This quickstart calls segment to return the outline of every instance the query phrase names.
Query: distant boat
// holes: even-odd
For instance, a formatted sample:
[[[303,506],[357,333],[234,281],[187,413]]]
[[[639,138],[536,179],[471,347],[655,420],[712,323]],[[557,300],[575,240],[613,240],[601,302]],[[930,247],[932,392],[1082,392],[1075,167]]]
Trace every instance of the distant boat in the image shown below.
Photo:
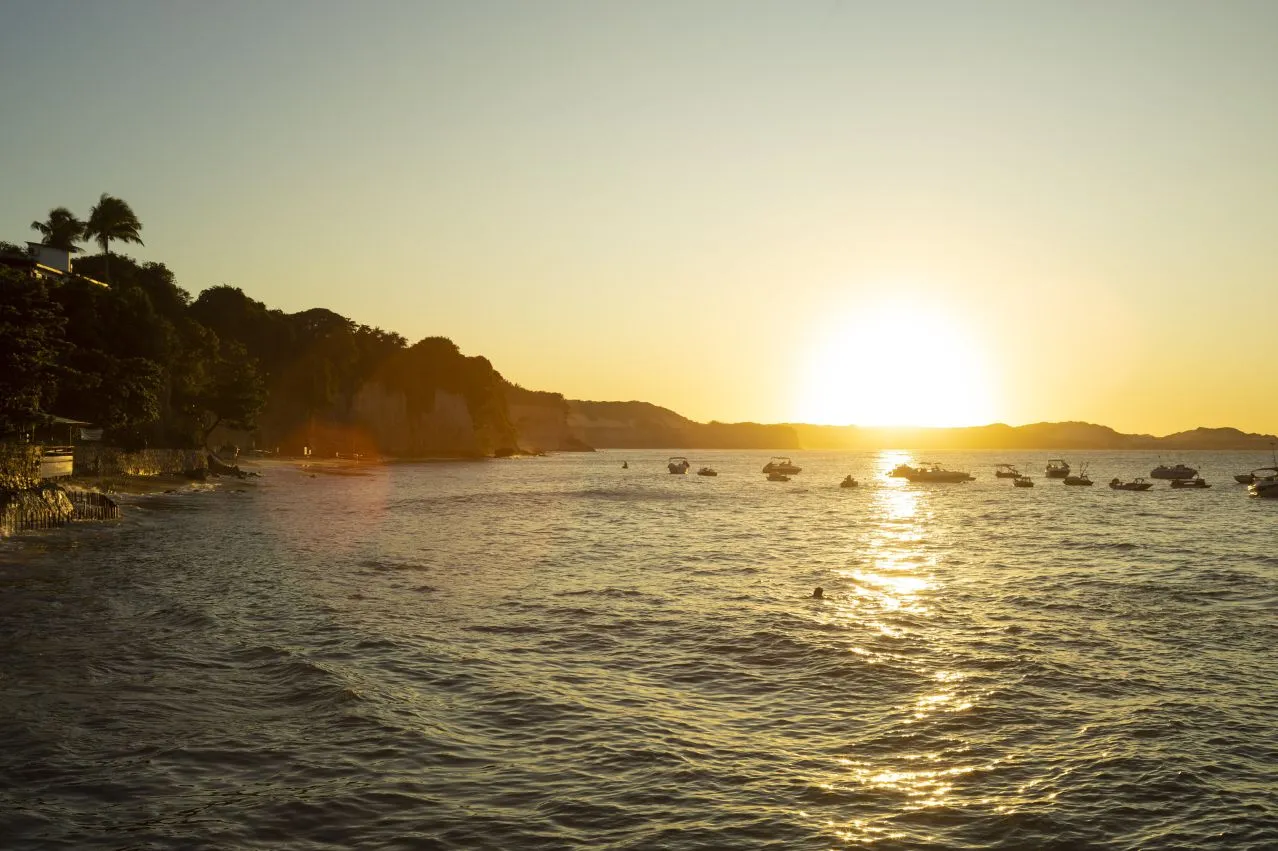
[[[995,478],[1010,478],[1014,479],[1022,477],[1015,465],[1007,464],[998,464],[996,467]]]
[[[1149,473],[1151,478],[1167,480],[1191,479],[1197,476],[1198,471],[1183,464],[1178,464],[1174,466],[1169,466],[1160,464]]]
[[[1130,482],[1123,482],[1117,478],[1112,479],[1109,484],[1110,489],[1132,491],[1146,491],[1152,487],[1152,483],[1146,481],[1142,478],[1138,477]]]
[[[793,464],[790,458],[777,456],[770,459],[770,461],[763,467],[762,472],[767,473],[774,472],[791,475],[801,473],[801,468]]]
[[[667,466],[670,474],[685,474],[690,467],[690,462],[684,457],[677,456],[669,458]]]
[[[702,476],[713,477],[718,475],[717,471],[709,467],[702,467],[697,471],[697,475]]]
[[[962,483],[974,480],[973,476],[965,471],[955,471],[947,470],[939,464],[925,461],[919,468],[915,469],[905,477],[911,482],[920,483]]]
[[[628,462],[624,461],[623,460],[622,469],[628,469]]]
[[[1087,465],[1084,463],[1078,475],[1066,475],[1063,483],[1068,486],[1093,486],[1093,481],[1087,475]]]
[[[840,488],[853,488],[858,486],[858,482],[849,473],[840,483]]]
[[[890,477],[907,478],[918,470],[912,466],[907,464],[900,464],[891,470],[888,475]]]
[[[790,481],[790,477],[780,472],[774,470],[767,474],[767,481],[786,482]]]
[[[1064,478],[1068,476],[1070,472],[1070,465],[1062,459],[1050,459],[1045,469],[1045,475],[1049,478]]]
[[[1013,484],[1016,487],[1028,488],[1034,486],[1034,482],[1032,478],[1028,476],[1020,475],[1014,479]]]
[[[1172,488],[1183,489],[1203,489],[1212,487],[1204,479],[1198,477],[1190,480],[1180,479],[1173,480],[1169,483]]]

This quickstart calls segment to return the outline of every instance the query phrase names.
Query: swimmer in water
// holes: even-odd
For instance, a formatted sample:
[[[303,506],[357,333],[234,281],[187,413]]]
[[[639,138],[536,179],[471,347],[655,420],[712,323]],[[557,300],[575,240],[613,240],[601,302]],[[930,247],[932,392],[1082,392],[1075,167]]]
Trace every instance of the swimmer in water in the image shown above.
[[[813,599],[823,599],[824,592],[822,587],[818,586],[814,590],[811,595]]]

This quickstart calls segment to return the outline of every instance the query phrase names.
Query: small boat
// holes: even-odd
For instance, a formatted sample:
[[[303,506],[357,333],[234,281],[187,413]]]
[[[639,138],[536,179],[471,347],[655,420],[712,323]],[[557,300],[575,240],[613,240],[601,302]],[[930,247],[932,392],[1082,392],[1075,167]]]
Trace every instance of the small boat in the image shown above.
[[[767,481],[786,482],[790,481],[790,477],[780,472],[774,470],[768,473],[767,477]]]
[[[1027,488],[1035,486],[1032,478],[1028,476],[1020,475],[1013,480],[1013,485],[1016,487]]]
[[[1178,464],[1174,466],[1169,466],[1160,464],[1149,473],[1151,478],[1167,480],[1194,479],[1197,475],[1198,471],[1183,464]]]
[[[1234,476],[1234,480],[1239,483],[1249,485],[1261,480],[1273,479],[1278,476],[1278,466],[1271,466],[1258,468],[1246,474],[1239,474]]]
[[[624,461],[623,460],[622,469],[628,469],[628,462]]]
[[[849,473],[840,483],[840,488],[853,488],[858,486],[858,482]]]
[[[1070,465],[1062,459],[1050,459],[1045,469],[1045,476],[1049,478],[1066,478],[1070,472]]]
[[[911,482],[918,483],[962,483],[974,480],[973,476],[965,471],[949,471],[939,464],[931,462],[925,462],[905,477]]]
[[[801,472],[801,468],[793,464],[790,458],[777,456],[772,458],[761,470],[765,473],[770,473],[774,472],[793,475]]]
[[[891,470],[888,475],[890,477],[907,478],[918,470],[912,466],[907,464],[900,464]]]
[[[718,475],[717,471],[709,467],[702,467],[697,471],[697,475],[702,476],[713,477]]]
[[[679,456],[669,458],[667,466],[670,474],[685,474],[690,467],[690,464],[686,457]]]
[[[1188,480],[1184,479],[1178,479],[1170,481],[1170,487],[1178,489],[1203,489],[1212,487],[1200,477]]]
[[[1063,483],[1068,486],[1093,486],[1093,481],[1087,475],[1087,465],[1084,463],[1078,475],[1069,475],[1065,476]]]
[[[1112,479],[1109,484],[1110,489],[1130,491],[1146,491],[1152,487],[1152,483],[1144,481],[1144,478],[1139,477],[1129,482],[1123,482],[1117,478]]]
[[[1022,477],[1015,465],[1007,464],[996,464],[995,478],[1010,478],[1014,479]]]

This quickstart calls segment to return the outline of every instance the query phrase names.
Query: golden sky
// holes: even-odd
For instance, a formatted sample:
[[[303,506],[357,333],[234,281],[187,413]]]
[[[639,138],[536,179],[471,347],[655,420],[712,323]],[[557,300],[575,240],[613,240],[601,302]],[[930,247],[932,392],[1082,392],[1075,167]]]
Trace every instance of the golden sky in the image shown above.
[[[316,3],[19,2],[0,31],[0,157],[10,166],[0,208],[0,240],[29,239],[27,224],[57,204],[83,211],[104,191],[126,198],[143,221],[147,245],[134,256],[167,262],[191,291],[226,282],[287,311],[323,306],[410,337],[445,334],[522,385],[579,398],[650,400],[696,419],[941,424],[1081,419],[1156,434],[1204,425],[1278,431],[1278,406],[1261,347],[1278,305],[1278,168],[1277,4],[1261,2],[1026,3],[1022,2]]]

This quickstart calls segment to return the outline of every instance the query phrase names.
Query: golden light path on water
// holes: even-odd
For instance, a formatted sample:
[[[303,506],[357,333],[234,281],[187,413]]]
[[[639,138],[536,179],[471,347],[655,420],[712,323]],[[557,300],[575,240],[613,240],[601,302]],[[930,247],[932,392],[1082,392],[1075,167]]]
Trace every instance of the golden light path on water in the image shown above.
[[[841,595],[828,617],[831,623],[844,623],[850,631],[868,628],[891,643],[928,642],[927,621],[934,616],[931,601],[946,593],[936,578],[938,542],[929,540],[935,533],[929,491],[888,475],[896,465],[918,463],[909,452],[889,451],[879,453],[873,474],[887,485],[876,489],[873,496],[873,525],[861,564],[838,571],[848,584],[848,594]],[[861,790],[900,796],[902,813],[954,805],[956,791],[966,775],[991,769],[1003,760],[964,759],[950,750],[921,749],[913,751],[898,749],[887,759],[841,758],[816,785],[829,792]],[[904,696],[896,712],[904,724],[924,726],[940,715],[969,712],[979,697],[963,686],[969,675],[961,670],[935,669],[926,671],[924,690]],[[862,819],[840,824],[828,819],[822,824],[836,838],[848,843],[868,844],[881,840],[907,840],[908,834],[876,820]],[[876,649],[870,641],[850,644],[847,650],[873,664],[914,665],[910,654]],[[994,800],[983,801],[1002,809]]]

